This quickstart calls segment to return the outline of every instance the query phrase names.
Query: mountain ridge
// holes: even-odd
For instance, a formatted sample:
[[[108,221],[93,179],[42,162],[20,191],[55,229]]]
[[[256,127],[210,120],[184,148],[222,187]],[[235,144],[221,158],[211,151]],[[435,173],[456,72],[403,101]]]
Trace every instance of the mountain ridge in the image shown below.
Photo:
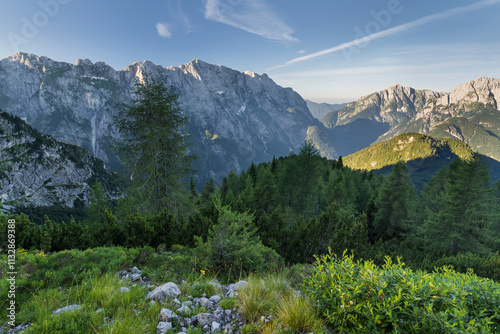
[[[147,72],[162,79],[179,97],[180,107],[189,118],[187,129],[192,138],[190,150],[201,158],[194,167],[202,172],[197,175],[197,184],[202,184],[209,178],[219,180],[232,169],[239,172],[251,164],[269,160],[274,156],[287,155],[290,150],[296,150],[303,144],[309,126],[321,126],[320,122],[311,115],[305,101],[293,89],[280,87],[266,74],[260,75],[250,71],[240,72],[221,65],[213,65],[197,59],[179,66],[162,67],[149,61],[135,62],[119,72],[102,62],[93,63],[86,59],[80,59],[74,64],[54,61],[49,58],[22,53],[0,60],[0,108],[21,117],[40,131],[51,134],[58,139],[82,146],[104,161],[109,168],[116,169],[121,165],[110,148],[112,139],[119,135],[110,124],[117,113],[117,104],[129,103],[135,79],[139,79]]]
[[[474,80],[457,85],[450,93],[438,92],[427,90],[420,90],[395,84],[384,90],[364,96],[342,109],[325,115],[321,120],[338,142],[339,137],[344,139],[343,145],[336,147],[339,155],[348,155],[372,144],[387,140],[404,133],[414,132],[443,137],[457,138],[472,146],[472,148],[489,157],[500,161],[500,120],[498,107],[500,100],[500,79],[480,77]],[[360,128],[370,132],[370,135],[360,139],[358,135]],[[481,135],[477,135],[477,131],[471,131],[470,128],[480,129]],[[459,117],[468,121],[459,121]],[[487,141],[492,144],[486,146]]]
[[[3,202],[27,205],[44,206],[59,205],[69,207],[82,207],[88,204],[92,185],[97,181],[102,184],[104,192],[109,198],[116,199],[121,193],[118,183],[118,177],[104,168],[102,161],[94,157],[86,150],[75,145],[60,142],[47,135],[43,135],[20,118],[9,114],[0,110],[0,188],[2,192],[0,199]]]
[[[425,134],[413,133],[404,133],[388,140],[376,143],[357,152],[343,158],[344,165],[354,169],[358,169],[370,171],[380,174],[389,174],[396,163],[401,161],[405,163],[408,168],[413,182],[419,191],[422,189],[440,169],[447,167],[450,163],[456,159],[470,160],[476,154],[471,147],[459,139],[451,138],[437,138]],[[484,163],[489,167],[492,180],[496,181],[500,179],[500,162],[482,155],[480,155]]]

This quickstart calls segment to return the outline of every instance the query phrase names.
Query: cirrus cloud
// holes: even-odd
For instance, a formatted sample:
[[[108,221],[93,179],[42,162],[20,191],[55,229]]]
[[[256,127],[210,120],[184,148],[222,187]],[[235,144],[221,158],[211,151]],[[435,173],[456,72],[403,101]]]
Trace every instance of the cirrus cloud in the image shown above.
[[[234,27],[263,37],[267,39],[290,42],[296,42],[299,40],[292,36],[293,30],[280,19],[269,7],[264,0],[259,0],[245,1],[243,0],[206,0],[205,11],[205,18],[214,21],[229,25]]]

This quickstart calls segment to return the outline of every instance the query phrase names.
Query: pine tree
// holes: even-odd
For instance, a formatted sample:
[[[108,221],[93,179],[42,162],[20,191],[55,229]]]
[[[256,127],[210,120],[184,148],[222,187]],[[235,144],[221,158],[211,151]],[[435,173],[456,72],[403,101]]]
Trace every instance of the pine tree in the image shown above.
[[[87,210],[88,217],[89,221],[94,222],[101,222],[103,218],[104,212],[108,208],[106,198],[100,182],[96,181],[92,186],[92,190],[89,199],[89,206]]]
[[[376,210],[374,217],[373,224],[375,240],[381,239],[384,241],[403,237],[407,227],[408,219],[415,201],[415,189],[410,183],[410,179],[407,173],[407,167],[403,162],[399,162],[394,165],[393,169],[386,182],[380,188],[375,202]]]
[[[439,199],[439,208],[437,212],[427,209],[428,217],[425,221],[424,230],[426,245],[430,252],[436,256],[447,255],[454,255],[460,252],[470,251],[483,254],[488,252],[487,244],[491,241],[490,228],[495,215],[495,208],[488,168],[481,162],[480,157],[476,155],[471,161],[456,160],[450,166]]]
[[[207,241],[203,242],[202,238],[196,238],[197,242],[197,251],[200,257],[207,267],[210,266],[214,269],[227,271],[231,268],[244,273],[260,269],[264,266],[264,255],[268,250],[261,242],[259,236],[256,234],[257,230],[253,221],[253,216],[247,213],[242,213],[232,212],[227,206],[222,207],[219,200],[216,205],[218,213],[217,223],[210,229]]]
[[[118,152],[127,165],[132,183],[131,194],[136,200],[138,210],[149,213],[160,212],[164,208],[175,211],[186,203],[187,192],[182,183],[194,157],[187,154],[186,135],[184,128],[187,119],[177,104],[177,96],[168,89],[160,79],[152,77],[146,74],[141,81],[136,83],[131,104],[122,108],[120,115],[115,117],[114,124],[121,135],[122,141],[117,147]]]
[[[198,192],[197,194],[195,183],[194,184],[194,179],[192,176],[190,179],[190,188],[191,198],[193,198],[193,199],[198,197]]]

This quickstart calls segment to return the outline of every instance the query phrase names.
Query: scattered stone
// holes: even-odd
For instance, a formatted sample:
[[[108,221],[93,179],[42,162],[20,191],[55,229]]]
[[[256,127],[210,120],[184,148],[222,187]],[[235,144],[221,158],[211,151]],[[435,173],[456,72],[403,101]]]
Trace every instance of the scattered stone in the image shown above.
[[[185,306],[189,307],[193,305],[193,302],[189,300],[187,301],[182,302],[182,305]]]
[[[216,303],[220,302],[222,298],[218,295],[215,295],[209,298],[211,299],[208,299],[212,302]]]
[[[139,281],[141,279],[141,275],[139,274],[130,274],[129,277],[133,282]]]
[[[211,325],[211,332],[213,333],[219,330],[220,330],[220,324],[217,322],[213,321]]]
[[[208,313],[199,313],[197,316],[197,320],[200,325],[203,326],[207,325],[211,325],[214,320],[214,316],[212,314]]]
[[[70,305],[59,309],[55,311],[53,311],[52,316],[65,312],[72,311],[77,309],[81,307],[81,305],[76,305]]]
[[[172,329],[172,323],[170,322],[162,322],[164,321],[160,322],[159,323],[157,326],[157,334],[166,334],[166,332]]]
[[[134,274],[140,274],[143,272],[136,267],[132,267],[134,268],[129,269],[130,272]]]
[[[198,299],[198,303],[203,307],[207,307],[209,304],[209,299],[208,299],[204,297]]]
[[[240,281],[236,282],[238,283],[230,284],[228,287],[228,291],[226,294],[226,296],[230,298],[234,297],[238,295],[237,290],[241,287],[245,286],[249,283],[247,282],[242,280]]]
[[[173,320],[176,316],[176,314],[172,311],[171,310],[166,308],[162,308],[158,316],[158,319],[161,321],[166,322],[170,320]]]
[[[172,282],[169,282],[155,289],[147,294],[146,299],[149,300],[153,299],[162,302],[166,299],[171,299],[176,298],[182,293],[176,284]]]
[[[126,287],[122,287],[118,290],[121,292],[129,292],[130,290],[130,289]]]
[[[13,334],[19,334],[23,333],[29,328],[30,324],[31,323],[21,324],[20,325],[13,327],[11,327],[11,325],[7,323],[4,323],[6,324],[0,325],[0,333]],[[6,329],[9,328],[8,330]]]
[[[183,306],[178,309],[177,308],[177,313],[182,314],[188,314],[192,311],[191,310],[188,306],[184,305]]]

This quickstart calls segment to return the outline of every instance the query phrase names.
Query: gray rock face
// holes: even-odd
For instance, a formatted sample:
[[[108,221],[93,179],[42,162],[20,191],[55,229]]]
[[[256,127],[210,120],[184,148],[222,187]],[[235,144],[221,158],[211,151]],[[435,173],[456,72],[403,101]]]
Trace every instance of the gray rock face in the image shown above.
[[[482,77],[475,80],[460,84],[451,93],[444,93],[427,90],[417,90],[396,84],[386,89],[361,98],[340,110],[329,113],[321,120],[326,127],[330,129],[325,136],[324,130],[319,129],[314,133],[327,143],[324,152],[328,149],[327,145],[334,146],[336,155],[348,155],[377,142],[385,141],[403,133],[414,132],[440,137],[452,137],[462,140],[476,150],[495,159],[500,160],[499,138],[500,134],[500,120],[498,112],[500,108],[500,79]],[[317,145],[321,141],[316,140]]]
[[[156,288],[152,291],[147,294],[146,299],[149,300],[155,300],[159,302],[161,302],[165,300],[166,299],[173,299],[177,297],[182,293],[176,284],[172,282],[167,282],[169,283],[164,284],[161,286]]]
[[[429,90],[416,90],[410,87],[404,87],[398,84],[395,84],[386,89],[361,98],[356,101],[349,104],[344,108],[329,114],[331,116],[335,115],[337,117],[324,117],[323,122],[328,127],[332,127],[344,125],[351,123],[360,118],[388,124],[392,127],[408,120],[415,116],[422,107],[431,99],[440,97],[443,94]]]
[[[100,181],[104,190],[110,197],[115,198],[119,195],[119,190],[115,184],[116,177],[112,173],[105,169],[102,162],[94,157],[87,151],[74,145],[60,142],[49,136],[43,135],[20,119],[0,110],[0,161],[2,165],[0,172],[0,202],[7,202],[16,200],[21,203],[42,206],[58,204],[72,208],[77,202],[87,205],[92,184],[96,181]]]
[[[134,63],[121,71],[116,71],[101,61],[93,64],[88,60],[78,60],[75,65],[56,61],[46,58],[24,53],[19,53],[0,61],[0,108],[22,118],[41,131],[52,135],[57,139],[82,146],[101,159],[112,168],[120,165],[110,149],[110,137],[116,136],[116,130],[109,124],[118,111],[117,104],[130,102],[132,88],[136,78],[142,78],[145,72],[161,78],[179,97],[180,106],[189,119],[187,129],[192,139],[191,151],[198,154],[199,158],[196,168],[204,172],[205,176],[219,179],[231,169],[239,172],[252,162],[269,161],[273,155],[287,155],[290,149],[296,150],[304,142],[308,126],[320,124],[311,115],[304,100],[290,88],[283,88],[274,83],[266,74],[260,75],[250,72],[241,73],[223,66],[212,65],[199,60],[177,67],[162,67],[147,61]]]

